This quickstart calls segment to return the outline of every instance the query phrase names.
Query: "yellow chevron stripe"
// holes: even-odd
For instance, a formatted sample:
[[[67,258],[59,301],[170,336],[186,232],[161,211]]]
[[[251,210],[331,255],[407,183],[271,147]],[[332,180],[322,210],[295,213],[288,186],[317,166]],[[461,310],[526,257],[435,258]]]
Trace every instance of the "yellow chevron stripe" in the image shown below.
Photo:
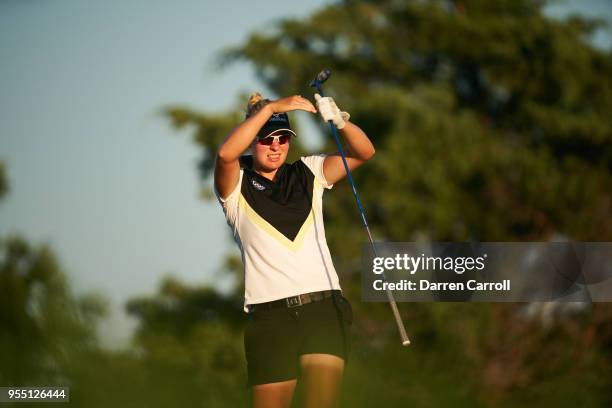
[[[302,225],[298,233],[293,241],[290,240],[256,212],[248,203],[241,194],[239,198],[239,205],[247,216],[247,218],[256,224],[279,242],[290,250],[296,252],[301,247],[306,233],[308,229],[314,221],[314,216],[312,208],[308,216]]]

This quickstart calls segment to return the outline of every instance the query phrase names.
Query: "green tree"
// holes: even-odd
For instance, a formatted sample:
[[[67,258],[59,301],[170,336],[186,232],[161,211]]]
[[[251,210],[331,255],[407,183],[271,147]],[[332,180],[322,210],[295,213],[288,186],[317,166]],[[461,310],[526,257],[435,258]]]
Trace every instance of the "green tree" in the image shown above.
[[[373,139],[378,154],[354,175],[377,240],[404,241],[424,237],[433,240],[546,240],[559,232],[574,240],[611,240],[612,164],[612,54],[592,47],[587,38],[603,23],[576,17],[563,21],[549,19],[543,12],[545,0],[394,1],[338,1],[305,18],[282,20],[272,32],[252,34],[244,43],[226,51],[221,59],[223,65],[245,60],[253,65],[260,80],[278,96],[311,93],[308,83],[323,66],[334,72],[325,89]],[[611,336],[605,325],[612,315],[610,306],[594,305],[592,311],[571,319],[562,320],[552,331],[520,318],[518,305],[423,304],[401,305],[415,343],[409,352],[400,348],[386,305],[355,303],[357,311],[355,356],[347,378],[346,406],[450,405],[544,404],[597,406],[606,403]],[[325,199],[326,233],[343,286],[353,300],[358,300],[360,249],[365,240],[348,183],[339,183]],[[216,147],[242,117],[238,108],[225,114],[196,113],[186,107],[170,107],[166,113],[177,127],[195,124],[195,142],[202,148],[201,179],[209,184]],[[575,345],[589,347],[584,353],[574,354]],[[334,151],[333,141],[328,139],[323,150]]]
[[[0,383],[20,385],[53,383],[60,384],[70,381],[70,371],[79,357],[97,344],[95,329],[98,318],[104,314],[105,308],[103,299],[96,296],[88,296],[78,299],[70,293],[65,277],[52,250],[46,245],[35,248],[22,238],[15,236],[0,239],[0,362]]]
[[[237,312],[241,307],[241,299],[223,296],[208,287],[190,288],[173,278],[168,277],[161,283],[159,291],[155,296],[131,299],[126,306],[128,312],[139,320],[139,325],[133,339],[133,344],[149,374],[147,390],[143,398],[152,402],[153,406],[183,405],[207,407],[244,406],[247,393],[236,391],[246,388],[246,372],[243,365],[242,336],[243,316]]]
[[[17,386],[44,385],[78,386],[80,379],[76,373],[89,369],[86,360],[89,355],[99,349],[97,334],[97,324],[107,311],[107,300],[99,294],[89,294],[78,297],[73,294],[58,260],[52,249],[47,244],[34,246],[18,235],[0,237],[0,384]],[[5,176],[4,166],[0,162],[0,199],[8,189],[8,182]]]
[[[283,20],[277,33],[270,35],[253,34],[246,43],[225,53],[225,61],[246,60],[254,64],[261,80],[278,95],[309,92],[308,81],[321,67],[330,67],[334,73],[326,88],[375,141],[378,154],[369,170],[357,174],[379,238],[405,241],[413,231],[423,232],[434,239],[461,239],[498,240],[546,238],[557,231],[576,239],[605,239],[612,236],[612,222],[609,214],[612,123],[608,114],[612,105],[612,63],[610,54],[593,48],[584,39],[598,24],[577,18],[559,23],[542,15],[542,0],[456,2],[455,8],[443,7],[454,2],[428,1],[355,1],[329,6],[305,20]],[[327,200],[334,219],[346,213],[351,195],[338,194]]]

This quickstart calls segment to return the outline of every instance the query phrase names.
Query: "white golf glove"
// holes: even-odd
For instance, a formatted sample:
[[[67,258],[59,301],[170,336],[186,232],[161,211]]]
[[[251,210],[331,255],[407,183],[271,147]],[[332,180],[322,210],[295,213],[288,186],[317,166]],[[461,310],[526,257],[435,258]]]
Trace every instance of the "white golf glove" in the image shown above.
[[[322,97],[317,93],[314,95],[316,103],[316,107],[324,121],[328,121],[330,120],[335,124],[338,129],[343,129],[350,117],[349,113],[340,111],[332,97]]]

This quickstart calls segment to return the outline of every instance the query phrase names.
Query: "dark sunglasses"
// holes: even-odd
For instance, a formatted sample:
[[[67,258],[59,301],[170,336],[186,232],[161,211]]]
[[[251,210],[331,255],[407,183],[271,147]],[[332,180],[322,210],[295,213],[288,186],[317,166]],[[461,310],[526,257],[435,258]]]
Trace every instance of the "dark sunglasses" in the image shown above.
[[[273,135],[262,138],[257,140],[257,144],[264,145],[268,146],[273,144],[274,140],[277,140],[279,144],[283,145],[289,141],[290,135],[288,134],[283,134],[279,135]]]

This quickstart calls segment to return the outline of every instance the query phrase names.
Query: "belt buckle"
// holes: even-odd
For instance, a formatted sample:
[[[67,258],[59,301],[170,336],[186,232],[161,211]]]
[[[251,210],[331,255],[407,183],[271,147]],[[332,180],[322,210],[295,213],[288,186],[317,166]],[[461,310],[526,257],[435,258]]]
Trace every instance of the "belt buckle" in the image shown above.
[[[292,308],[294,307],[301,306],[302,304],[301,298],[298,294],[297,296],[289,297],[285,299],[288,308]]]

